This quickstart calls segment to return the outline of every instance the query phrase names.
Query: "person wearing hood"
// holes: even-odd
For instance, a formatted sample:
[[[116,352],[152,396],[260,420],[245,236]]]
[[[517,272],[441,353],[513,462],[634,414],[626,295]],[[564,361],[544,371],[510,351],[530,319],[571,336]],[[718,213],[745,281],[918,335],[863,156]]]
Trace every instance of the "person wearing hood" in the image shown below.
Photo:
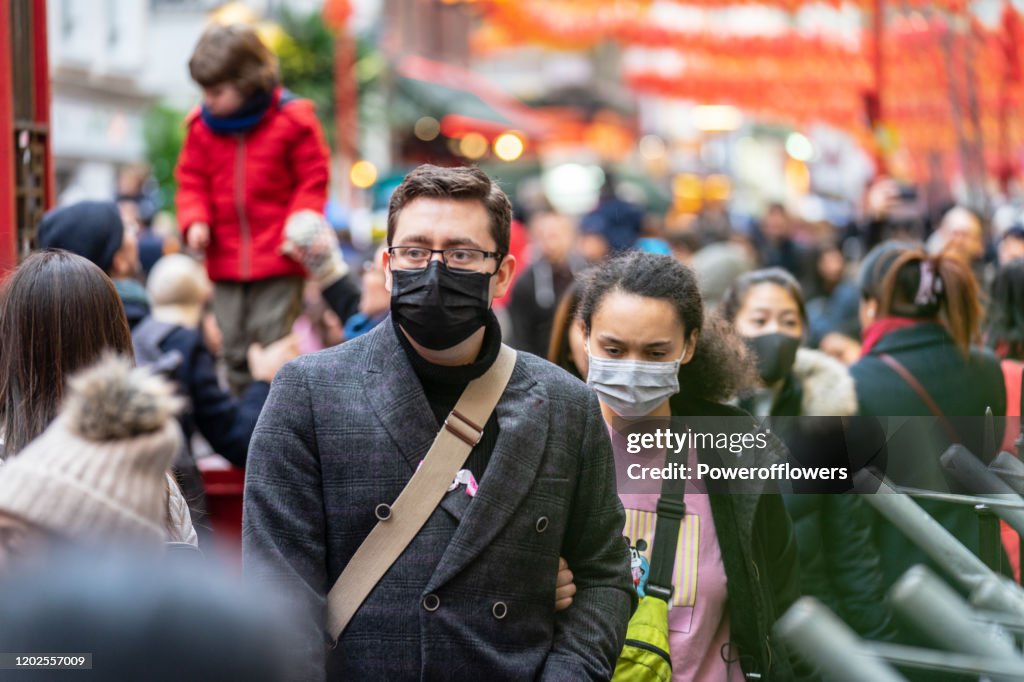
[[[818,458],[822,452],[844,453],[846,440],[841,418],[857,415],[857,399],[854,384],[845,365],[821,352],[800,347],[809,326],[801,287],[793,276],[779,267],[749,272],[739,277],[725,296],[721,311],[746,343],[757,362],[759,385],[740,400],[740,405],[756,416],[815,417],[811,420],[776,420],[772,428],[783,433],[792,454],[803,462],[803,452]],[[875,640],[892,638],[892,614],[885,606],[880,554],[872,534],[872,517],[866,504],[857,496],[846,494],[784,494],[784,501],[794,523],[800,560],[803,593],[817,597],[845,620],[860,636]]]
[[[116,203],[108,201],[83,201],[55,209],[45,215],[37,229],[37,247],[42,248],[59,248],[89,259],[111,278],[122,301],[131,328],[149,314],[149,304],[145,289],[139,280],[140,265],[136,223],[124,221]]]

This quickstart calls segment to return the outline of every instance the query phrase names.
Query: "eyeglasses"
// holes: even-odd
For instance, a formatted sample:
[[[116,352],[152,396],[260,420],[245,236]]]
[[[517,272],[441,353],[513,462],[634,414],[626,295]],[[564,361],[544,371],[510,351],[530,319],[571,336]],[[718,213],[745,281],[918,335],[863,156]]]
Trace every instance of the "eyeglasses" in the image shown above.
[[[500,266],[500,261],[504,257],[502,253],[470,248],[431,249],[417,246],[395,246],[388,249],[391,259],[392,268],[406,270],[426,268],[435,253],[441,253],[444,264],[450,269],[457,271],[484,272],[488,259],[495,259]],[[498,271],[496,266],[494,272]]]

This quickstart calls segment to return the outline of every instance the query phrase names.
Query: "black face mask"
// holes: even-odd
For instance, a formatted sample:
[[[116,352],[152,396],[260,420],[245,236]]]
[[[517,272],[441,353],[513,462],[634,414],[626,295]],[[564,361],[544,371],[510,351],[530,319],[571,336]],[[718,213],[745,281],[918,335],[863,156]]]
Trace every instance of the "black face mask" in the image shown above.
[[[753,337],[743,337],[744,342],[755,356],[760,377],[768,385],[774,384],[786,377],[792,368],[801,339],[790,335],[779,333],[774,333]]]
[[[472,272],[454,273],[439,261],[431,261],[426,268],[418,270],[392,270],[391,312],[398,323],[417,343],[431,350],[447,349],[465,340],[487,323],[489,308],[489,286],[492,275]]]

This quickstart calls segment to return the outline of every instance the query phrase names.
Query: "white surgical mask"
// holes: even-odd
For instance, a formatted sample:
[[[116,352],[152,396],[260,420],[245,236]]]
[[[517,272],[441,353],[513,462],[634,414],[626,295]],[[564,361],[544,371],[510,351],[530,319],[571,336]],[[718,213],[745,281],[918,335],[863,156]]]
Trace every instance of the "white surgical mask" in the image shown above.
[[[664,362],[598,358],[591,355],[588,342],[587,349],[589,360],[587,384],[593,388],[601,401],[620,416],[629,417],[645,416],[651,413],[667,399],[679,392],[678,374],[682,358],[686,352],[685,347],[682,355],[674,361]]]

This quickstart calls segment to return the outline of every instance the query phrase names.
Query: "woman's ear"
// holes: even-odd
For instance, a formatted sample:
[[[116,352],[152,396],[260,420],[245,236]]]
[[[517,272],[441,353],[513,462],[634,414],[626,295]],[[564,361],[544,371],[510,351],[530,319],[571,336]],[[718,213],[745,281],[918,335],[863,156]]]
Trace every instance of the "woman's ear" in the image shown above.
[[[870,298],[862,298],[859,307],[859,319],[862,330],[869,326],[877,319],[878,309],[878,302]]]
[[[699,330],[693,330],[689,335],[686,341],[686,347],[680,362],[681,366],[687,364],[693,359],[699,340]]]

